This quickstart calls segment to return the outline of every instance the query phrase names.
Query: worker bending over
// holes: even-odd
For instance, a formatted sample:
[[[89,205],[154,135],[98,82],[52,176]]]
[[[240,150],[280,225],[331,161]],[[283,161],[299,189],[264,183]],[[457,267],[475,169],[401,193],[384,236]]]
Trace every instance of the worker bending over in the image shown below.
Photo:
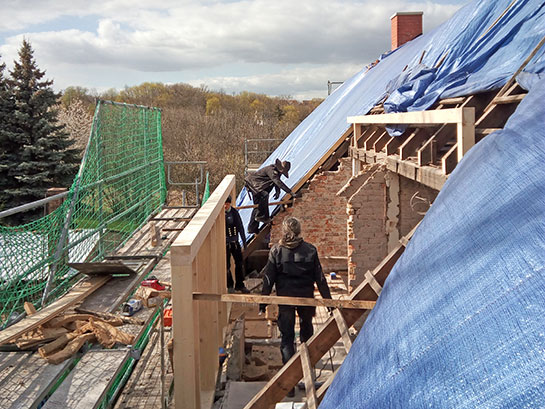
[[[248,176],[245,181],[246,186],[251,195],[253,202],[258,207],[253,209],[248,227],[248,233],[258,234],[259,221],[265,224],[270,223],[269,208],[269,195],[274,186],[275,190],[274,199],[278,199],[280,195],[280,191],[283,190],[294,197],[300,197],[293,193],[291,189],[281,181],[281,174],[288,178],[288,173],[291,166],[290,161],[282,161],[276,159],[275,164],[267,166]]]
[[[316,247],[300,238],[301,228],[300,222],[295,217],[287,217],[282,224],[282,237],[278,244],[274,245],[270,251],[268,261],[265,268],[265,274],[263,284],[262,295],[270,295],[274,284],[278,296],[284,296],[314,298],[314,284],[316,283],[322,298],[331,300],[331,294],[320,263]],[[312,318],[315,314],[315,306],[295,306],[279,305],[278,326],[281,333],[281,348],[282,360],[284,364],[295,354],[295,334],[294,330],[295,322],[295,310],[299,316],[301,342],[306,342],[313,334]],[[264,312],[267,304],[260,304],[260,312]]]
[[[237,210],[233,208],[231,204],[232,199],[229,195],[224,204],[225,213],[226,241],[227,285],[229,292],[236,291],[244,293],[249,293],[244,284],[244,279],[243,260],[241,248],[239,241],[239,235],[242,243],[246,248],[246,239],[243,224],[240,216]],[[233,282],[231,270],[231,257],[232,255],[235,262],[235,281]]]

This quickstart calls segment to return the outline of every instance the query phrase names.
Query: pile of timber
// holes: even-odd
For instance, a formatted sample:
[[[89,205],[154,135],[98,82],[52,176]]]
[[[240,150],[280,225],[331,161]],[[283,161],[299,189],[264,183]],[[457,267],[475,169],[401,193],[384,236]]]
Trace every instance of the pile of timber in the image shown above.
[[[21,335],[14,343],[22,350],[37,349],[40,356],[51,364],[58,364],[71,357],[87,342],[97,342],[105,348],[112,348],[117,344],[131,345],[134,341],[134,336],[116,328],[128,323],[133,324],[141,322],[131,318],[101,313],[70,313],[60,315],[33,329]]]

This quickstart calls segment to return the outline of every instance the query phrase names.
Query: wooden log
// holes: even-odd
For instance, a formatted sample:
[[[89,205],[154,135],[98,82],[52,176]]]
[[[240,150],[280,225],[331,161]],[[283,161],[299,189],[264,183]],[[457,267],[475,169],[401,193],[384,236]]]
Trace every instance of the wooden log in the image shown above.
[[[91,333],[91,334],[80,335],[73,339],[67,344],[65,348],[58,352],[48,356],[44,356],[48,363],[56,365],[60,363],[74,355],[86,342],[95,340],[95,334]]]
[[[118,317],[106,320],[101,318],[96,317],[91,314],[71,314],[64,316],[58,317],[50,322],[50,327],[53,328],[63,327],[73,322],[78,321],[86,321],[91,319],[98,320],[102,321],[114,326],[120,326],[124,325],[123,320]]]
[[[0,345],[2,345],[19,338],[23,334],[40,326],[43,325],[74,304],[79,302],[106,283],[110,278],[110,276],[97,276],[80,283],[66,295],[34,314],[11,326],[0,332]]]
[[[96,311],[90,310],[84,308],[76,307],[75,311],[82,314],[87,314],[95,316],[104,320],[108,322],[109,320],[116,319],[120,319],[123,323],[127,324],[140,325],[144,325],[145,321],[137,318],[131,317],[121,316],[116,314]]]
[[[54,341],[49,343],[44,346],[39,348],[38,352],[45,360],[47,356],[62,348],[66,345],[72,340],[76,338],[79,335],[76,333],[68,333],[59,337]]]
[[[94,321],[93,323],[95,327],[99,328],[102,331],[106,332],[115,345],[116,342],[126,345],[131,345],[134,341],[134,336],[123,331],[119,330],[113,326],[106,323],[102,321]]]
[[[325,299],[296,297],[274,296],[253,295],[241,294],[213,294],[193,292],[193,300],[218,301],[226,302],[247,303],[271,304],[286,305],[317,306],[340,308],[371,310],[375,305],[377,301],[367,300],[358,300],[352,299],[348,300],[334,299]]]

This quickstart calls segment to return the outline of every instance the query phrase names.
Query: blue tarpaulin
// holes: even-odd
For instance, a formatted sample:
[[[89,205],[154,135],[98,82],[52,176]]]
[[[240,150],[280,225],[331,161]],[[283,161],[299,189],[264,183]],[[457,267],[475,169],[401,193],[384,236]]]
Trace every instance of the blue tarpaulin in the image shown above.
[[[291,161],[290,178],[284,181],[290,187],[296,186],[348,129],[347,116],[366,114],[375,104],[387,98],[385,105],[389,112],[427,109],[439,98],[461,96],[499,88],[512,76],[545,34],[545,5],[543,1],[533,0],[497,0],[479,0],[467,4],[450,19],[434,30],[417,38],[383,57],[379,63],[370,69],[365,68],[348,80],[311,113],[283,142],[261,166],[271,165],[276,158]],[[542,48],[527,66],[523,73],[537,74],[545,71],[545,48]],[[237,205],[247,205],[251,203],[246,191],[242,190],[237,199]],[[247,209],[240,211],[244,224],[248,224],[251,211]]]
[[[545,79],[535,84],[502,130],[488,136],[468,152],[447,181],[387,279],[376,306],[367,319],[320,407],[325,409],[386,408],[545,408],[545,126]]]
[[[545,78],[545,51],[542,47],[516,80],[529,92],[502,130],[490,134],[470,150],[452,173],[386,281],[378,303],[369,316],[320,407],[325,409],[342,408],[545,408]],[[384,100],[389,113],[427,109],[440,98],[468,95],[502,87],[545,35],[545,1],[479,0],[465,6],[444,24],[387,55],[373,68],[359,72],[329,97],[287,138],[263,165],[271,164],[277,158],[293,162],[287,186],[294,187],[347,131],[347,116],[365,114],[378,102]],[[237,204],[249,204],[245,192],[241,192]],[[247,223],[249,210],[241,214]]]

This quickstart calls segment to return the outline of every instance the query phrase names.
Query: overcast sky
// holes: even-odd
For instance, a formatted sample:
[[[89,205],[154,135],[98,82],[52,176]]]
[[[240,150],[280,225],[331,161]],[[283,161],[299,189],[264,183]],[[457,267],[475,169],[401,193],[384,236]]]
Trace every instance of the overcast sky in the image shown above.
[[[424,32],[429,31],[447,19],[468,0],[413,1],[409,0],[256,0],[252,1],[216,0],[0,0],[0,58],[10,69],[23,37],[31,41],[39,67],[45,70],[57,90],[76,85],[99,91],[139,84],[146,81],[169,83],[183,82],[196,86],[204,84],[211,89],[237,93],[244,90],[272,95],[288,95],[300,99],[327,96],[327,80],[344,81],[390,48],[390,16],[397,11],[424,11]]]

